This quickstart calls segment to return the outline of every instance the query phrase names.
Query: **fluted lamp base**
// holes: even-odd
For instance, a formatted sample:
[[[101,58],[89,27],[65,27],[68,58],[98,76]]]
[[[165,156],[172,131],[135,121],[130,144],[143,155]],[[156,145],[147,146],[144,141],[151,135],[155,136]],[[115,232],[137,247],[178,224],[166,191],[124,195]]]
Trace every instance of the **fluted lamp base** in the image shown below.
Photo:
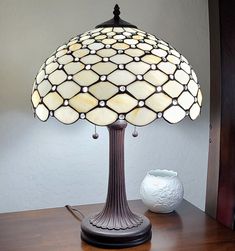
[[[130,247],[142,244],[150,240],[151,238],[151,225],[149,220],[145,216],[141,216],[143,220],[141,224],[135,227],[128,229],[122,229],[118,230],[112,229],[113,230],[107,229],[98,228],[90,224],[90,220],[93,216],[84,219],[82,223],[82,229],[81,236],[83,240],[92,245],[97,246],[103,248],[121,248]]]
[[[109,169],[109,179],[107,199],[104,207],[102,211],[93,215],[87,217],[82,221],[81,228],[81,236],[83,240],[92,245],[105,248],[120,248],[136,246],[151,240],[151,224],[148,218],[142,215],[136,214],[131,211],[127,203],[125,187],[124,162],[124,135],[127,124],[124,120],[120,120],[107,127],[109,128],[110,144],[109,160],[110,158]]]

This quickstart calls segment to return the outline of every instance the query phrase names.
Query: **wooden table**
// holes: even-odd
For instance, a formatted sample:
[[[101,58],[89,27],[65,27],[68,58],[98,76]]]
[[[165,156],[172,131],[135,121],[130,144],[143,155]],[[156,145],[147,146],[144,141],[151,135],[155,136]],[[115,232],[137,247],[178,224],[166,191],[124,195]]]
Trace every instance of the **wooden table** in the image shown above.
[[[229,251],[235,251],[235,232],[226,228],[207,216],[201,211],[186,201],[183,202],[177,212],[170,214],[155,214],[148,211],[141,201],[130,201],[130,206],[132,210],[140,213],[144,213],[151,220],[153,227],[153,236],[151,242],[135,247],[122,250],[137,251]],[[80,222],[76,220],[72,214],[65,208],[48,209],[11,213],[0,214],[0,251],[90,251],[103,250],[90,246],[80,240]],[[97,204],[93,205],[86,205],[75,207],[86,214],[98,211],[102,206],[102,204]]]

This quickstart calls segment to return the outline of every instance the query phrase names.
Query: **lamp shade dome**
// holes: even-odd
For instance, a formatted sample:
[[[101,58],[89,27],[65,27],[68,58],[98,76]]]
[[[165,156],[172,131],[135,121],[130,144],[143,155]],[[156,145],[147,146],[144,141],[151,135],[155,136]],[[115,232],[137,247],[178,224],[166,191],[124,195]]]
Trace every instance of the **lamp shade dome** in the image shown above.
[[[44,63],[37,74],[33,88],[32,97],[33,107],[37,116],[40,120],[45,121],[51,116],[66,124],[71,124],[80,119],[85,119],[94,124],[103,126],[111,124],[117,120],[122,119],[136,126],[144,126],[159,118],[163,118],[170,123],[176,123],[182,120],[185,116],[189,116],[192,120],[196,119],[201,110],[202,96],[196,75],[186,58],[166,42],[150,34],[133,27],[99,27],[72,38],[69,42],[59,47]]]

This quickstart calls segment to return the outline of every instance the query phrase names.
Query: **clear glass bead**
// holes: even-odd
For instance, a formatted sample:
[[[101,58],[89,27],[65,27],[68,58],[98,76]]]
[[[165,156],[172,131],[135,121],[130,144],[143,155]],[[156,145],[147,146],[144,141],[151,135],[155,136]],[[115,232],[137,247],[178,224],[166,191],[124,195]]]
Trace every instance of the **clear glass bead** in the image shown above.
[[[85,119],[85,114],[83,113],[81,113],[80,116],[81,119]]]
[[[143,102],[145,101],[139,101],[138,103],[139,107],[143,107],[145,103]]]
[[[84,92],[88,92],[88,87],[83,87],[82,90]]]
[[[105,101],[101,101],[100,100],[99,105],[103,107],[104,105],[105,107]]]
[[[122,92],[124,92],[126,89],[126,87],[124,86],[120,86],[119,90]]]
[[[104,75],[100,77],[101,82],[102,81],[105,81],[106,80],[106,76]]]

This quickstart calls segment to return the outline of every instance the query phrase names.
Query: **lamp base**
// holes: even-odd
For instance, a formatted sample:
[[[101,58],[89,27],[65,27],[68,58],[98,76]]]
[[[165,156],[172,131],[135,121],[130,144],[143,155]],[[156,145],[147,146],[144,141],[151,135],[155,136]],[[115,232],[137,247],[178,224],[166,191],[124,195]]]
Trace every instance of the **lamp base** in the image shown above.
[[[114,229],[108,230],[110,229],[103,229],[95,226],[90,223],[90,219],[92,216],[84,218],[81,225],[81,238],[86,242],[94,246],[105,248],[123,248],[135,246],[142,244],[150,240],[152,235],[151,230],[151,224],[148,218],[142,215],[143,222],[139,225],[135,227],[128,229],[123,230],[123,229],[116,230]]]

